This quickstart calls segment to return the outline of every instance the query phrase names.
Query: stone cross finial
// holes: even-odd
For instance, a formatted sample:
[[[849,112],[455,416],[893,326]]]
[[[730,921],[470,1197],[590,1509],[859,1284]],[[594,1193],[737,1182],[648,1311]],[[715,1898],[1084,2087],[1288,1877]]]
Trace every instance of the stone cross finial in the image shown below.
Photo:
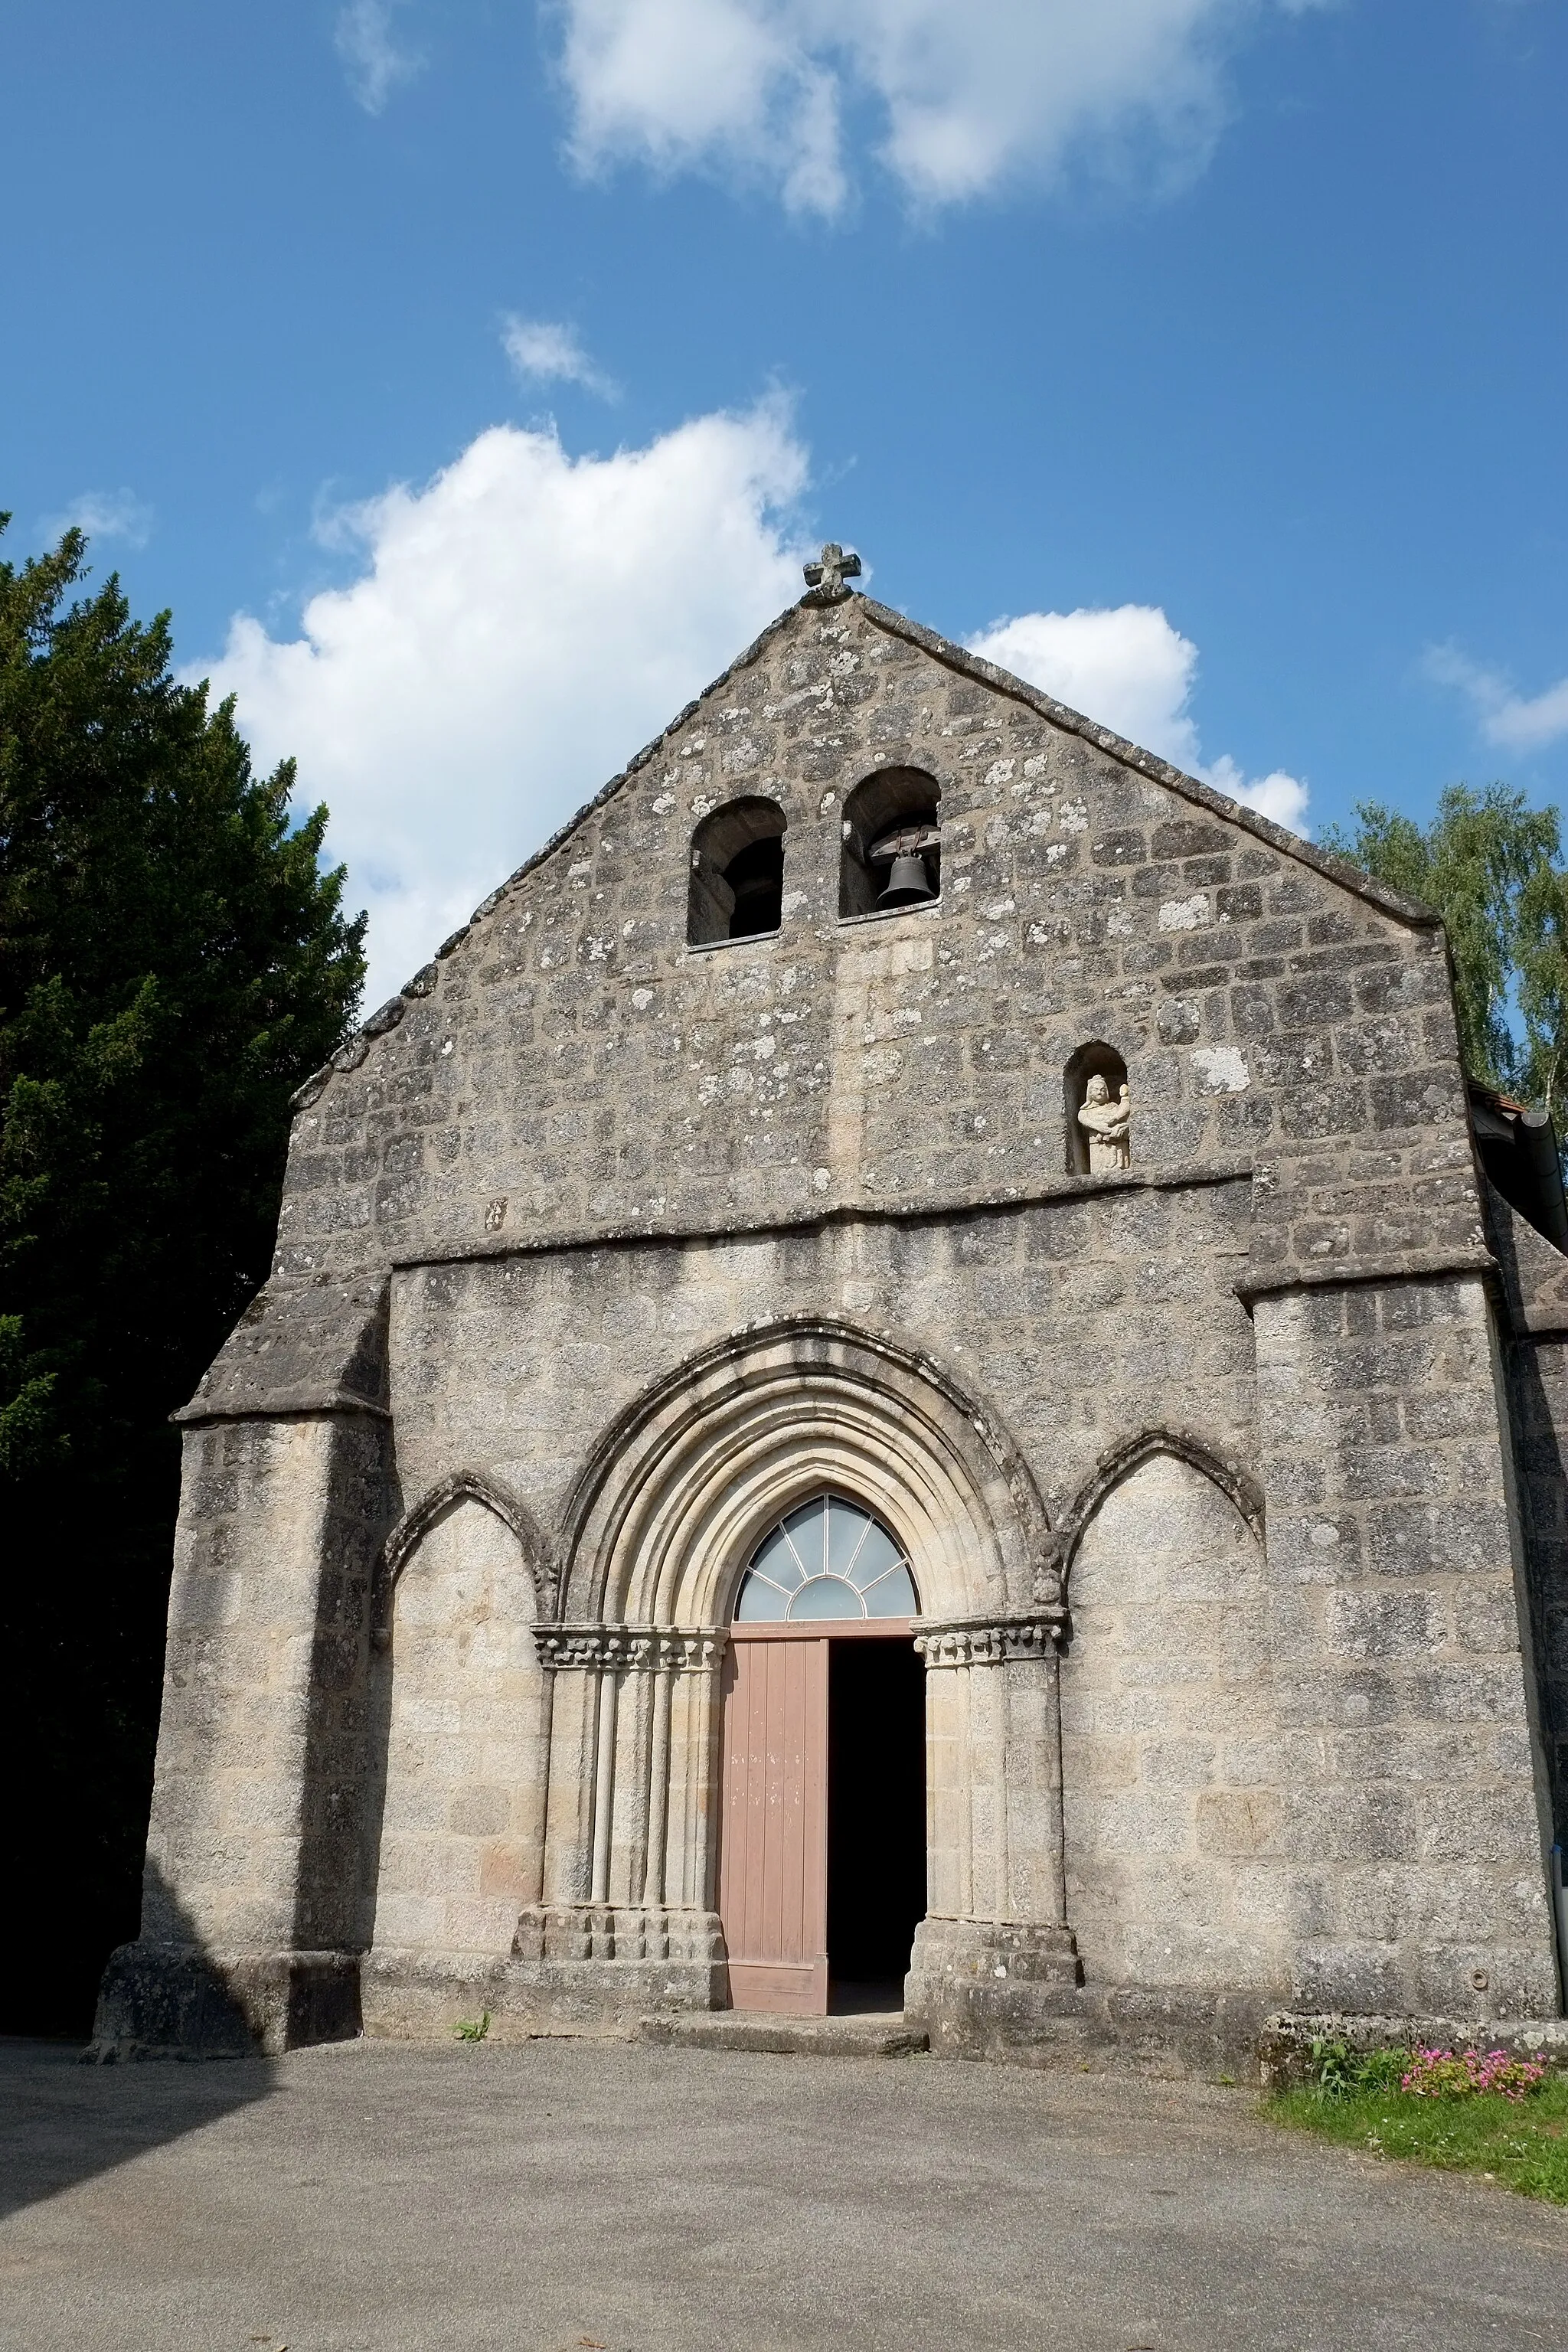
[[[851,593],[845,583],[847,580],[860,575],[862,568],[858,555],[853,551],[847,552],[835,541],[824,544],[820,560],[804,565],[804,575],[808,584],[808,593],[800,601],[807,606],[831,605],[847,600]]]

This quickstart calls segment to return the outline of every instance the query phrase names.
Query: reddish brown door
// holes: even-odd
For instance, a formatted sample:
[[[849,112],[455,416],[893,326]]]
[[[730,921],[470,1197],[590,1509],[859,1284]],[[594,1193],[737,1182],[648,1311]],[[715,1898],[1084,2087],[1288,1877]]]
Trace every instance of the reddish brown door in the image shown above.
[[[724,1751],[719,1906],[728,1951],[731,2003],[738,2010],[826,2015],[828,2002],[826,1811],[829,1645],[826,1638],[780,1637],[771,1626],[767,1637],[749,1639],[737,1628],[727,1653],[724,1673]]]

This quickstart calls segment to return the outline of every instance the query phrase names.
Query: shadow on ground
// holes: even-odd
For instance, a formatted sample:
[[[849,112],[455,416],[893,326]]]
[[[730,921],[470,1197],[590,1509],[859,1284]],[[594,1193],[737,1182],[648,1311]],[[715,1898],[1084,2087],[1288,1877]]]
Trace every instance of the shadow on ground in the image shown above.
[[[190,2063],[170,2060],[107,2066],[81,2063],[81,2044],[0,2038],[0,2218],[186,2136],[268,2095],[274,2084],[275,2062],[258,2056]]]

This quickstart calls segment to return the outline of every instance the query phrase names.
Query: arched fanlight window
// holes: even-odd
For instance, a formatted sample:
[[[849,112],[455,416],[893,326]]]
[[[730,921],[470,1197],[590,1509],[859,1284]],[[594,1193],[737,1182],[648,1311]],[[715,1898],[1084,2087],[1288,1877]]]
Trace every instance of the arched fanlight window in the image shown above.
[[[920,1605],[906,1555],[891,1533],[864,1508],[837,1494],[824,1494],[794,1510],[770,1530],[753,1553],[736,1601],[737,1622],[912,1617]]]

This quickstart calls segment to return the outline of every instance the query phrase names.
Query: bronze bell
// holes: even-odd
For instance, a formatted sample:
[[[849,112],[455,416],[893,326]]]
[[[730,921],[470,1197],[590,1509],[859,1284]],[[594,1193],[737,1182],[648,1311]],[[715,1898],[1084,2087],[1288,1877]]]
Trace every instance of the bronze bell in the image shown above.
[[[879,908],[892,908],[921,903],[933,898],[937,895],[931,887],[925,858],[918,853],[907,852],[896,856],[891,863],[887,882],[879,895]]]
[[[940,852],[941,834],[938,825],[919,822],[903,825],[870,845],[867,857],[871,866],[886,865],[890,868],[886,882],[876,903],[880,911],[934,901],[940,893],[933,885],[929,853]]]

